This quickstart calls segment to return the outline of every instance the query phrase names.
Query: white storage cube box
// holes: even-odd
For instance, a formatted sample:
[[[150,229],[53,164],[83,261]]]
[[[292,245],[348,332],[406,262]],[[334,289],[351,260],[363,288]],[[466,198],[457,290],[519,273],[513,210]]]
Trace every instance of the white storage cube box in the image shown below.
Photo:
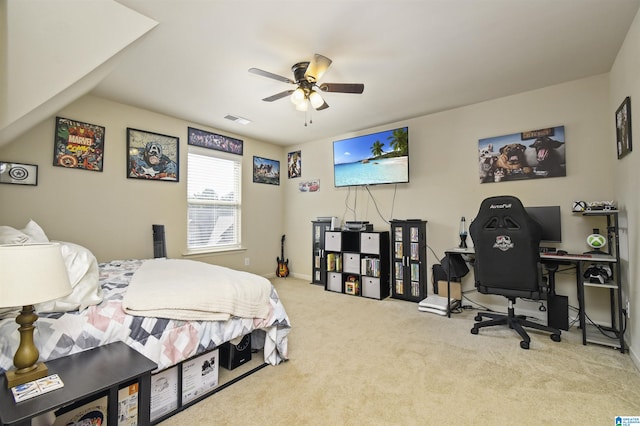
[[[341,232],[336,232],[330,231],[325,233],[325,251],[331,251],[340,252],[342,248],[341,245]]]
[[[362,279],[361,288],[362,296],[371,298],[380,299],[380,279],[366,276],[363,276]]]
[[[340,273],[334,272],[330,272],[327,276],[327,285],[326,289],[332,291],[342,293],[342,274]]]
[[[360,274],[360,255],[357,253],[343,253],[343,272],[347,273]]]
[[[380,237],[379,233],[374,233],[362,232],[360,235],[361,239],[360,244],[360,252],[362,253],[375,254],[379,254],[380,244]]]

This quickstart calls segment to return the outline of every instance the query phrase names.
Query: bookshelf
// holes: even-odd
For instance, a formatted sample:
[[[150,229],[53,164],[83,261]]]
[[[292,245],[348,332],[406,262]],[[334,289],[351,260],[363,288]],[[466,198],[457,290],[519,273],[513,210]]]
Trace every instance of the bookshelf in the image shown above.
[[[389,232],[361,231],[325,231],[324,251],[326,270],[325,290],[354,296],[358,296],[376,299],[383,299],[389,296]]]

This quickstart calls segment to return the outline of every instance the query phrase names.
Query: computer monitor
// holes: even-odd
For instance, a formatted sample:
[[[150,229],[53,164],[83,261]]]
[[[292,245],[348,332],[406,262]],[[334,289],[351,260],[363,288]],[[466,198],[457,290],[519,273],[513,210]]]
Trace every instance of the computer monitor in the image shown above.
[[[527,212],[535,221],[539,223],[542,229],[541,241],[548,242],[561,242],[561,221],[560,206],[536,206],[534,207],[525,207]]]

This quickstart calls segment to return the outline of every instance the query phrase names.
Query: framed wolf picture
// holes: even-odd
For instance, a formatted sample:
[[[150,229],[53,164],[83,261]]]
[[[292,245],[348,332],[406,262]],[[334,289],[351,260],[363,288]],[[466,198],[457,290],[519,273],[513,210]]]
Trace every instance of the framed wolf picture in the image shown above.
[[[565,131],[564,126],[553,127],[482,139],[479,140],[478,154],[480,183],[491,183],[516,180],[561,177],[566,176],[565,137]]]

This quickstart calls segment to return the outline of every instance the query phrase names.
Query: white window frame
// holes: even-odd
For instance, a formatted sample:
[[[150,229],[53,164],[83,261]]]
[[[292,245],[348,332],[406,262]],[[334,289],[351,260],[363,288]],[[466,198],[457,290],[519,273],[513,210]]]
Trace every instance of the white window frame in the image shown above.
[[[242,249],[241,229],[242,207],[242,156],[194,146],[188,147],[187,167],[187,253],[191,254],[232,251]],[[230,207],[235,207],[235,216],[232,224],[235,231],[230,242],[204,242],[205,235],[193,228],[194,224],[192,206],[208,206],[225,208]],[[216,180],[227,178],[233,180],[225,186],[237,194],[234,200],[207,199],[193,196],[205,188],[216,189]],[[233,163],[228,163],[230,167],[235,168],[235,178],[233,172],[229,173],[221,172],[212,168],[212,174],[201,174],[198,168],[193,165],[194,155],[207,162],[207,158],[214,162],[220,161]],[[209,240],[216,232],[219,236],[224,234],[224,230],[216,230],[215,226],[221,218],[219,217],[209,235]],[[207,186],[207,180],[211,180],[211,187]],[[193,173],[200,173],[194,176]]]

